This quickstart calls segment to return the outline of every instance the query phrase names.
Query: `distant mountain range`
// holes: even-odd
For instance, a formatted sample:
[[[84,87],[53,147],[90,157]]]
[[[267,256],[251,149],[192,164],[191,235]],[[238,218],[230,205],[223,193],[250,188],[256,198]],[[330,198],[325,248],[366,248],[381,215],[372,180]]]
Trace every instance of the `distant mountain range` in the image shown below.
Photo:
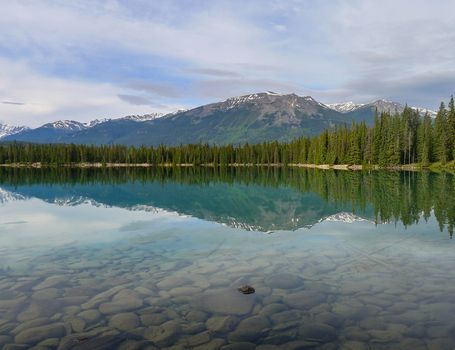
[[[354,121],[364,121],[371,126],[375,112],[402,112],[405,106],[399,103],[383,100],[379,100],[366,104],[356,104],[352,102],[332,104],[323,104],[308,96],[303,97],[295,94],[280,94],[272,92],[265,92],[230,98],[221,102],[201,106],[193,109],[164,115],[156,113],[139,116],[128,116],[116,119],[99,119],[86,123],[68,120],[61,120],[33,129],[0,125],[0,140],[43,143],[110,144],[143,145],[157,145],[161,144],[174,145],[194,143],[228,144],[255,143],[274,140],[285,141],[304,135],[317,135],[325,129],[341,125],[349,125]],[[423,113],[428,112],[424,109],[418,109]],[[436,112],[427,111],[434,116]]]

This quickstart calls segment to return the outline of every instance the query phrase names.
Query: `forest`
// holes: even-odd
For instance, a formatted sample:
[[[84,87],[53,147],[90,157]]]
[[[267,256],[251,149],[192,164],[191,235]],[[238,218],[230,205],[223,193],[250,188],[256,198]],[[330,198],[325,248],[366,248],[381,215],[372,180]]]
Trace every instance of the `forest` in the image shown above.
[[[277,165],[320,164],[335,165],[339,164],[386,167],[416,164],[425,167],[433,163],[444,166],[455,163],[455,111],[453,95],[447,107],[442,101],[435,119],[426,114],[422,117],[418,111],[406,106],[402,113],[375,113],[373,126],[369,127],[363,122],[326,130],[318,136],[310,137],[302,137],[290,142],[269,142],[253,144],[219,146],[206,144],[148,147],[129,147],[121,145],[98,146],[70,144],[35,144],[9,143],[0,145],[0,164],[23,164],[40,163],[46,165],[68,165],[82,163],[120,164],[179,165]]]

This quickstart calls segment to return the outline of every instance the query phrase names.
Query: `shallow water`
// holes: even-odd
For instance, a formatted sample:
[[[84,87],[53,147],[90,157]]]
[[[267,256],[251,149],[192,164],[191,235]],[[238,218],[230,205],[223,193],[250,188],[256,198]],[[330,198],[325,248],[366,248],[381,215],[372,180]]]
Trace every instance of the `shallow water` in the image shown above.
[[[148,169],[104,171],[1,170],[0,178],[0,346],[13,349],[13,344],[42,349],[152,349],[156,348],[237,349],[453,349],[455,345],[455,291],[454,276],[455,251],[451,237],[455,215],[455,179],[449,174],[407,173],[358,173],[297,170],[161,171]],[[236,290],[243,285],[254,286],[256,293],[245,296]]]

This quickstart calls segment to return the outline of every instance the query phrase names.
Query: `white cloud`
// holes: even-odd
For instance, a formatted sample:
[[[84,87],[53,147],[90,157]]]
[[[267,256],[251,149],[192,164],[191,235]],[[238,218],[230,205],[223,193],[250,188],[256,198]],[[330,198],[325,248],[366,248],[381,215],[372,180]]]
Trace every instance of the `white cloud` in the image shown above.
[[[13,125],[24,124],[32,126],[38,126],[46,122],[59,119],[74,119],[82,121],[87,121],[100,117],[118,117],[130,114],[143,114],[155,111],[168,112],[182,107],[181,106],[155,107],[133,104],[118,97],[119,94],[128,95],[133,90],[123,89],[110,84],[57,78],[42,75],[34,71],[24,62],[12,62],[0,58],[0,101],[20,101],[23,105],[0,103],[0,119]]]
[[[48,0],[4,1],[0,18],[0,84],[0,101],[24,102],[25,105],[0,104],[0,118],[36,125],[51,118],[89,119],[100,116],[140,113],[150,106],[170,105],[177,107],[189,107],[203,100],[214,100],[257,90],[280,90],[312,95],[327,102],[338,100],[362,101],[384,97],[402,102],[408,101],[435,109],[441,96],[441,90],[435,88],[439,76],[443,87],[455,86],[451,73],[455,58],[455,12],[451,1],[437,0],[430,2],[423,0],[336,0],[320,2],[306,0],[196,1],[139,1],[121,2],[113,0],[98,1],[78,0],[63,2]],[[146,61],[143,77],[137,74]]]

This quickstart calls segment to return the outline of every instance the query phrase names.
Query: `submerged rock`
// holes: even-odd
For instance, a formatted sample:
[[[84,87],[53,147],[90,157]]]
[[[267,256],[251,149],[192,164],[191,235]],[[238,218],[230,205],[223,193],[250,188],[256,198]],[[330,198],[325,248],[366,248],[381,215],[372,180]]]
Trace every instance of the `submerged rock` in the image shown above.
[[[251,297],[243,297],[237,292],[232,290],[226,289],[219,289],[208,292],[202,295],[200,301],[201,307],[204,311],[222,314],[233,315],[239,315],[239,316],[247,314],[252,310],[254,303],[254,299]]]
[[[281,274],[273,275],[265,279],[265,284],[271,288],[290,289],[301,287],[304,283],[304,279],[299,276],[292,274],[285,273]]]
[[[243,294],[251,294],[255,293],[255,289],[252,286],[246,285],[239,287],[238,290],[240,292]]]
[[[57,323],[55,324],[51,324],[37,327],[29,328],[17,334],[15,338],[15,343],[26,344],[34,344],[43,340],[50,338],[58,338],[63,336],[67,333],[63,323]]]

